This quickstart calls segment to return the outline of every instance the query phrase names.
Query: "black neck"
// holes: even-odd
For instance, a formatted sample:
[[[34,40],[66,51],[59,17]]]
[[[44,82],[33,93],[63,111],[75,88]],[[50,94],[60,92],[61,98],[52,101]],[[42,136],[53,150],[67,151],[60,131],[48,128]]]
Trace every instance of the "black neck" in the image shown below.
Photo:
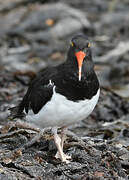
[[[73,54],[69,54],[70,53],[69,51],[67,61],[62,65],[61,64],[62,68],[59,68],[60,73],[60,78],[56,80],[56,83],[58,88],[56,88],[56,91],[67,97],[67,99],[75,101],[77,101],[85,99],[91,99],[97,92],[99,87],[99,83],[96,75],[94,71],[94,66],[92,61],[92,57],[90,55],[86,57],[83,63],[82,70],[82,76],[81,81],[79,81],[78,76],[78,66],[76,58]]]
[[[91,50],[89,50],[85,58],[84,59],[82,67],[82,77],[81,81],[83,81],[87,79],[90,79],[93,74],[95,73],[94,70],[94,65],[92,59]],[[73,73],[73,76],[76,76],[77,79],[76,79],[78,82],[78,67],[77,60],[74,53],[73,54],[73,50],[72,52],[70,48],[68,52],[67,61],[65,62],[66,68],[67,66],[70,68],[68,68],[71,74]]]

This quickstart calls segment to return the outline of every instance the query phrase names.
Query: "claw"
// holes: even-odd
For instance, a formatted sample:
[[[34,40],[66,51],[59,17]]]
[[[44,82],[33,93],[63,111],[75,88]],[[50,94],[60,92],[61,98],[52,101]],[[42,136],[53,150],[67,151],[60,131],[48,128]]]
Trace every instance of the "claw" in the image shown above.
[[[62,162],[66,162],[67,164],[71,162],[69,161],[71,158],[72,157],[63,153],[63,155]],[[59,151],[58,150],[55,156],[56,159],[61,159]]]

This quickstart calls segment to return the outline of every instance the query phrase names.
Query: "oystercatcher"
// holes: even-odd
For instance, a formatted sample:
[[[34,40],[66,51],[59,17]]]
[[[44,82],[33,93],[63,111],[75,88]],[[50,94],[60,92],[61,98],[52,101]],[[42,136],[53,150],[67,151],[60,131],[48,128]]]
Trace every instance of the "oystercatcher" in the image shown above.
[[[64,140],[63,136],[60,138],[57,133],[57,128],[60,127],[64,128],[71,124],[76,123],[84,119],[90,115],[98,101],[100,91],[99,84],[97,77],[94,71],[94,65],[92,59],[92,55],[90,47],[90,43],[87,37],[83,35],[77,35],[72,38],[68,52],[66,61],[62,64],[56,67],[50,67],[45,70],[38,75],[32,82],[29,87],[27,92],[22,101],[19,105],[17,114],[19,115],[25,112],[27,122],[32,123],[41,128],[49,127],[53,127],[54,136],[54,140],[58,151],[55,158],[60,158],[64,162],[68,162],[69,157],[63,153],[63,144]]]

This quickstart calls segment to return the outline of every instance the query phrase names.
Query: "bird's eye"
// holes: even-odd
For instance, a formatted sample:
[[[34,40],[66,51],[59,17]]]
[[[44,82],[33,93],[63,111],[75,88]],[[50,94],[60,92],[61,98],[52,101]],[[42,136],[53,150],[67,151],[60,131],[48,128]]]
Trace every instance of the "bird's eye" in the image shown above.
[[[91,45],[90,42],[89,44],[88,42],[88,49]]]
[[[72,41],[71,44],[72,48],[74,45],[74,43]]]

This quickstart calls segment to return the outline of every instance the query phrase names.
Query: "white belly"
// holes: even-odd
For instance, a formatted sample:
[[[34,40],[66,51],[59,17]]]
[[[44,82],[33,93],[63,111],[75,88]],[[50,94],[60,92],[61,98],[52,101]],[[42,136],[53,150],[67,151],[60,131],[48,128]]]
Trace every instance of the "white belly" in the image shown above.
[[[97,103],[99,97],[100,91],[100,89],[99,89],[96,95],[91,98],[93,99],[87,100],[82,100],[78,102],[74,102],[69,100],[62,95],[59,95],[61,94],[55,92],[55,90],[53,90],[53,95],[50,102],[46,103],[45,105],[39,112],[38,114],[33,114],[33,113],[31,110],[26,117],[27,121],[32,123],[36,125],[36,126],[40,128],[48,127],[59,126],[57,127],[67,126],[71,124],[76,123],[84,119],[90,115],[94,108]]]

